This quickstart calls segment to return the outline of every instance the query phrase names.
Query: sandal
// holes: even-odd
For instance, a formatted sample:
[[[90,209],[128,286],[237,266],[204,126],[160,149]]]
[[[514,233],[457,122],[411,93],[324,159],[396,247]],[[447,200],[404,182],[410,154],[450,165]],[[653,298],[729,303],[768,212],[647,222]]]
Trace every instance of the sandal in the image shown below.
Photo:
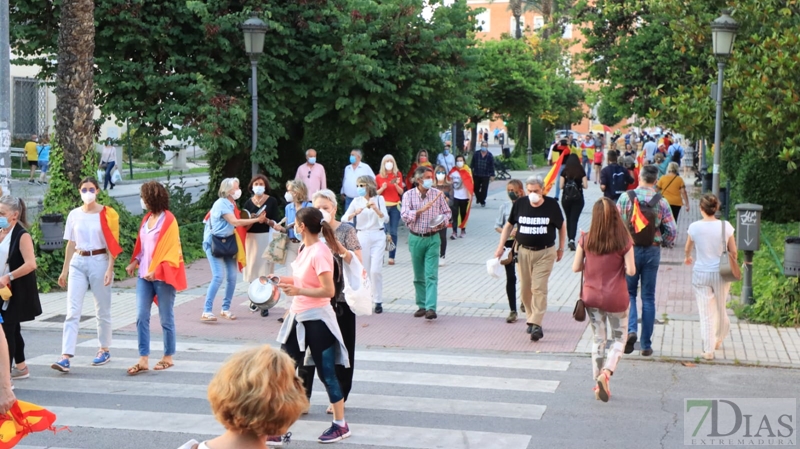
[[[149,370],[149,368],[140,366],[138,363],[129,368],[126,373],[130,376],[134,376],[142,373]]]
[[[236,320],[236,316],[232,314],[229,310],[224,310],[220,312],[220,317],[229,320]]]
[[[391,266],[395,265],[395,260],[391,258],[389,259],[388,260],[388,265],[393,265]]]
[[[164,360],[159,360],[154,367],[154,370],[157,371],[165,370],[175,365],[173,364],[175,363],[171,363]]]

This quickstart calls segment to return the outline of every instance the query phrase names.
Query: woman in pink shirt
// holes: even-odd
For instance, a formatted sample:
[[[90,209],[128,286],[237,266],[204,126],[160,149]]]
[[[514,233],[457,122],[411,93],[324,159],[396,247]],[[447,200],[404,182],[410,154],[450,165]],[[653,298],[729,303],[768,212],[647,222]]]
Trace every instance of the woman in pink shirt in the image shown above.
[[[636,272],[632,238],[622,220],[613,200],[603,197],[594,204],[589,234],[583,234],[579,240],[573,265],[573,272],[584,272],[584,283],[582,287],[582,296],[593,332],[592,356],[593,360],[593,377],[597,384],[594,388],[596,398],[604,402],[610,398],[609,379],[616,369],[617,364],[623,353],[630,302],[627,287],[626,275],[633,276]],[[607,327],[611,327],[614,343],[606,357]]]
[[[305,379],[304,359],[306,346],[310,349],[311,357],[328,394],[333,410],[334,419],[332,425],[317,440],[322,443],[334,443],[350,436],[350,431],[344,416],[344,396],[336,374],[335,365],[342,365],[346,368],[350,367],[348,353],[330,301],[337,294],[333,275],[343,276],[340,267],[334,267],[335,262],[329,246],[339,248],[334,232],[320,210],[312,207],[299,209],[295,218],[294,231],[302,243],[292,267],[293,276],[281,276],[278,285],[286,295],[293,298],[289,312],[278,335],[278,341],[282,343],[282,349],[294,359],[301,379]],[[324,236],[326,244],[320,238],[321,232]]]

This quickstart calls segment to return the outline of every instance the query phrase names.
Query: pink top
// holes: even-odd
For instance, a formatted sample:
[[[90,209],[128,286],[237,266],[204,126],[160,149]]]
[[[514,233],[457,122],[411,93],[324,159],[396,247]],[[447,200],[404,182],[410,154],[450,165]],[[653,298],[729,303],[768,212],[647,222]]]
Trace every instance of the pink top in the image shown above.
[[[139,271],[138,276],[141,278],[145,277],[148,273],[149,267],[152,260],[152,256],[155,249],[166,214],[165,213],[161,213],[154,227],[150,230],[147,226],[147,222],[144,223],[141,228],[139,233],[139,237],[141,244],[141,253],[137,257],[139,260]]]
[[[596,164],[601,165],[603,161],[603,157],[604,155],[602,150],[598,148],[595,152],[594,157],[594,164]]]
[[[307,163],[300,165],[296,173],[295,179],[301,180],[306,185],[308,192],[308,201],[311,201],[314,194],[318,191],[323,189],[327,189],[326,175],[324,167],[320,164],[316,163],[311,166]]]
[[[294,285],[300,288],[317,288],[322,287],[318,276],[324,273],[329,272],[333,273],[333,256],[326,244],[320,241],[309,247],[305,247],[298,255],[296,260],[292,264],[292,268],[294,275]],[[300,295],[295,296],[291,305],[290,310],[295,313],[301,313],[316,308],[320,308],[330,304],[330,298],[316,298]]]
[[[586,307],[598,308],[606,312],[615,313],[623,312],[629,308],[630,304],[625,271],[624,256],[631,247],[632,242],[621,251],[616,253],[600,255],[590,253],[585,251],[584,239],[580,239],[579,244],[584,250],[585,258],[584,274],[583,299]]]

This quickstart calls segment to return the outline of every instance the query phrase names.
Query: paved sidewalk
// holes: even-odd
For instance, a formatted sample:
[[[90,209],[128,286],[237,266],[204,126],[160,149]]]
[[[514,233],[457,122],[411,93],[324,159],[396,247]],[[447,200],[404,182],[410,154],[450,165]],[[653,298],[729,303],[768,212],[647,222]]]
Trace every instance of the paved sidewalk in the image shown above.
[[[591,331],[587,324],[572,321],[571,312],[579,291],[579,275],[571,272],[573,253],[567,252],[563,260],[555,265],[550,281],[549,307],[544,323],[545,339],[536,344],[526,338],[524,319],[513,325],[505,324],[508,307],[505,291],[505,280],[492,279],[486,272],[485,263],[499,243],[494,224],[500,204],[506,200],[505,181],[495,181],[491,186],[486,208],[472,208],[465,239],[448,240],[446,265],[440,269],[439,298],[439,319],[433,322],[412,318],[411,313],[416,310],[406,230],[402,227],[395,266],[384,265],[384,314],[359,318],[358,345],[388,347],[490,349],[508,351],[567,352],[590,353]],[[657,288],[657,321],[653,340],[656,357],[694,359],[701,353],[697,310],[691,287],[691,268],[683,265],[683,248],[687,226],[699,217],[696,199],[691,199],[691,213],[682,212],[679,222],[679,239],[674,249],[663,249]],[[210,271],[206,260],[199,260],[189,267],[189,289],[178,295],[176,306],[177,329],[180,335],[244,339],[274,335],[279,325],[275,319],[282,314],[281,303],[267,319],[247,311],[246,283],[238,282],[232,310],[240,317],[236,322],[221,321],[211,325],[199,321]],[[731,334],[717,354],[717,360],[725,362],[800,367],[800,332],[796,329],[776,329],[770,326],[741,323],[732,316]],[[133,279],[115,283],[112,310],[115,330],[135,331],[136,313]],[[55,292],[42,295],[44,313],[40,320],[25,326],[60,328],[65,310],[65,292]],[[598,186],[591,182],[580,224],[581,229],[588,230],[591,218],[591,205],[602,195]],[[82,329],[95,329],[92,300],[88,297],[84,307]],[[524,180],[531,172],[513,172],[514,177]],[[158,332],[157,319],[152,321],[153,332]],[[219,308],[221,292],[215,302],[215,312]],[[545,174],[544,168],[534,173]]]

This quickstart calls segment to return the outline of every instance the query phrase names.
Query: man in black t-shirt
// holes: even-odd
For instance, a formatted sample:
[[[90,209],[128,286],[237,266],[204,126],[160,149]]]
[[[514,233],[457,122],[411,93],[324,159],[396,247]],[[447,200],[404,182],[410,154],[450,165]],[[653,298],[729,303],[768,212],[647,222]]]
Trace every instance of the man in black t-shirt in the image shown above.
[[[527,333],[531,334],[531,340],[537,341],[543,337],[542,321],[547,308],[548,282],[554,263],[562,259],[566,234],[566,222],[557,200],[543,195],[543,180],[538,177],[530,177],[526,182],[527,197],[520,198],[514,202],[507,222],[503,228],[495,257],[501,257],[507,240],[516,225],[517,229],[515,236],[521,287],[521,299],[526,311]],[[554,246],[558,230],[559,247]]]

